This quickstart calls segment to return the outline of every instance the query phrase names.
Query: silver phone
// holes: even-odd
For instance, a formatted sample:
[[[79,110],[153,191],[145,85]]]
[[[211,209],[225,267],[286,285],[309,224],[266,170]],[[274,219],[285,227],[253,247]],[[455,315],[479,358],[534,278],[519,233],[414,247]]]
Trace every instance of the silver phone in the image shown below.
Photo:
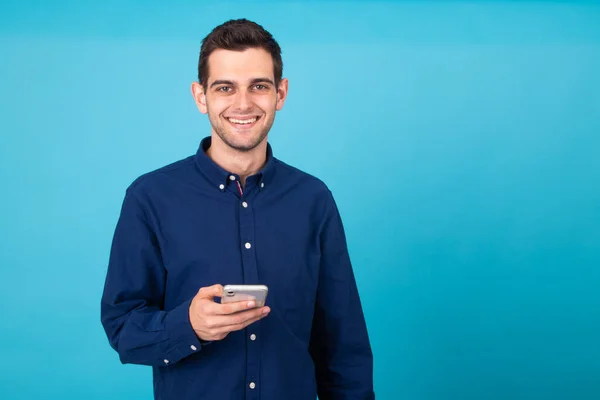
[[[268,292],[268,287],[265,285],[225,285],[223,289],[221,300],[221,304],[243,301],[248,301],[252,300],[256,302],[256,307],[263,307],[265,304]]]

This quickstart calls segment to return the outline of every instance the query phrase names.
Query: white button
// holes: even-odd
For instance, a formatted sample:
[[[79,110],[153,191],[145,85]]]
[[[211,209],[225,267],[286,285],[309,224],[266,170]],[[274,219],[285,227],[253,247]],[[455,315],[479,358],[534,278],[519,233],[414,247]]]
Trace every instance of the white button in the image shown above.
[[[257,385],[253,382],[249,382],[251,383],[249,385],[250,389],[254,389],[256,386]]]
[[[225,185],[224,184],[220,184],[219,187],[222,191],[225,187]]]
[[[196,346],[192,345],[189,347],[194,351],[198,350],[197,349]]]
[[[264,183],[265,182],[261,183],[261,188],[264,188]]]
[[[245,242],[245,247],[246,249],[250,249],[251,247],[251,245],[248,241],[246,244]]]
[[[248,206],[247,202],[243,202],[242,205],[244,208],[247,208]]]
[[[250,338],[252,341],[256,340],[256,335],[255,334],[251,334],[250,337]]]
[[[231,181],[235,181],[236,179],[234,175],[231,175],[230,178]]]
[[[165,364],[169,364],[169,360],[165,359],[163,360]]]

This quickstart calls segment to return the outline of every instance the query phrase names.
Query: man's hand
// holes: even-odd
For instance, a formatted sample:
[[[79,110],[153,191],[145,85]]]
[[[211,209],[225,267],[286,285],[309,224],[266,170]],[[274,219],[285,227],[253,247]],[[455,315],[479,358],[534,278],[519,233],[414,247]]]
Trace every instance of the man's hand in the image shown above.
[[[198,337],[203,340],[208,341],[223,340],[230,332],[243,329],[258,320],[266,316],[270,312],[270,308],[266,306],[265,307],[255,308],[255,302],[238,302],[226,304],[219,304],[214,301],[214,297],[222,297],[223,285],[218,284],[208,287],[202,287],[192,301],[189,310],[189,315],[192,326]]]

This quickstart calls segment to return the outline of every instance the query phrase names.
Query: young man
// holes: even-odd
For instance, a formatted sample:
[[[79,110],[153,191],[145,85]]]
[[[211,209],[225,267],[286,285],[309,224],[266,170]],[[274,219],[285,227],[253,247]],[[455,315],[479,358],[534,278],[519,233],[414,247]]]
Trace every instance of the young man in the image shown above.
[[[331,193],[323,182],[274,158],[267,137],[277,112],[283,107],[288,88],[288,79],[282,79],[282,63],[279,45],[264,28],[247,20],[232,20],[216,28],[203,40],[198,67],[199,82],[192,83],[192,94],[200,112],[207,114],[212,126],[212,135],[203,139],[195,155],[139,177],[127,190],[115,231],[101,307],[101,320],[112,347],[118,352],[121,362],[153,366],[155,399],[191,400],[246,399],[278,400],[339,399],[374,399],[372,353],[340,216]],[[269,287],[267,304],[261,308],[250,302],[219,303],[224,284],[262,284]]]

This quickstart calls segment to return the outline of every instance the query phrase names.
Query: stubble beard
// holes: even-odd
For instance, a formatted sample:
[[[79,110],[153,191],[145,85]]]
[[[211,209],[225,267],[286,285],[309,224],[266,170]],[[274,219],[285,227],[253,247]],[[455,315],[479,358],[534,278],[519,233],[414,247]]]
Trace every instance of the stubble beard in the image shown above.
[[[269,121],[268,119],[265,125],[260,127],[261,131],[257,138],[249,143],[240,144],[235,142],[233,135],[230,135],[229,130],[234,129],[224,125],[229,123],[222,120],[226,119],[218,115],[216,116],[210,117],[210,109],[209,112],[209,118],[213,130],[224,143],[229,147],[237,151],[244,152],[248,152],[254,149],[264,141],[268,134],[273,124],[275,115],[273,114]],[[268,117],[264,114],[261,118],[261,120]]]

